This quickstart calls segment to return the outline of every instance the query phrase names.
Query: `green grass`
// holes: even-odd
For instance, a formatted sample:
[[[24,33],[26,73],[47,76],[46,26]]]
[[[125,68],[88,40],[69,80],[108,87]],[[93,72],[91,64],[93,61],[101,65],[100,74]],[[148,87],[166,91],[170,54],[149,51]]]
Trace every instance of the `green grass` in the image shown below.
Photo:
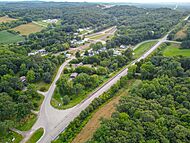
[[[144,53],[147,51],[158,42],[156,41],[152,41],[148,42],[141,44],[138,48],[134,50],[135,56],[134,54],[134,58],[138,58]]]
[[[84,34],[89,32],[86,30],[81,31],[79,34]]]
[[[30,138],[26,143],[36,143],[42,136],[44,132],[43,128],[39,128],[38,130],[34,132]]]
[[[37,88],[37,90],[39,90],[43,92],[48,90],[51,84],[52,83],[49,84],[44,82],[44,81],[40,81],[36,83],[35,84]]]
[[[41,21],[36,21],[33,23],[35,23],[43,27],[48,27],[49,24],[45,22]]]
[[[58,90],[57,92],[58,88],[55,89],[53,96],[51,100],[51,104],[54,108],[61,109],[66,109],[71,108],[78,104],[82,101],[97,89],[107,82],[107,81],[113,77],[120,71],[126,67],[127,65],[115,71],[108,76],[110,77],[102,77],[102,83],[97,87],[93,90],[84,91],[86,92],[81,95],[71,97],[74,98],[68,103],[70,104],[65,105],[63,104],[62,97],[58,92]],[[60,103],[60,107],[59,105]]]
[[[163,55],[166,56],[181,56],[179,55],[183,56],[190,57],[190,49],[181,49],[180,44],[172,44],[168,46],[164,49],[163,50]]]
[[[9,132],[5,137],[1,138],[0,137],[0,142],[3,143],[7,143],[5,142],[10,143],[20,143],[23,138],[22,135],[19,134],[15,132],[11,131],[9,131]],[[14,141],[11,140],[14,138]]]
[[[106,34],[107,33],[103,34],[99,34],[94,36],[86,36],[86,38],[93,39],[93,40],[97,40],[105,36]]]
[[[16,129],[23,131],[27,131],[30,130],[36,121],[37,120],[37,116],[34,114],[30,114],[29,116],[19,123],[16,127]]]
[[[25,40],[23,39],[25,38],[19,35],[13,34],[4,30],[5,31],[0,31],[0,44],[8,44],[15,43],[21,41]]]
[[[56,108],[59,109],[67,109],[73,107],[78,104],[87,97],[87,95],[92,91],[87,91],[82,95],[75,96],[71,97],[74,98],[68,103],[70,104],[64,105],[62,101],[62,97],[57,91],[57,87],[54,93],[53,97],[51,101],[51,105]],[[59,105],[60,103],[60,107]]]

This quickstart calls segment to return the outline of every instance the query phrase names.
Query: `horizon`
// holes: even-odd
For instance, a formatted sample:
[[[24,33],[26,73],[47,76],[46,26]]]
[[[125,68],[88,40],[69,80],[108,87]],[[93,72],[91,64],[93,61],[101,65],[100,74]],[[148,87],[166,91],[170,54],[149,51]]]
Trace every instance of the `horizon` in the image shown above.
[[[153,4],[151,3],[156,4],[160,3],[164,4],[175,3],[181,4],[179,3],[190,3],[190,1],[188,0],[166,0],[168,1],[164,0],[154,0],[156,1],[148,0],[143,0],[145,1],[137,0],[116,0],[118,1],[114,0],[108,0],[102,1],[104,2],[97,0],[99,1],[95,0],[0,0],[0,2],[35,2],[33,1],[42,2],[81,2],[96,3],[139,3],[139,4],[141,3],[150,4],[148,3]]]

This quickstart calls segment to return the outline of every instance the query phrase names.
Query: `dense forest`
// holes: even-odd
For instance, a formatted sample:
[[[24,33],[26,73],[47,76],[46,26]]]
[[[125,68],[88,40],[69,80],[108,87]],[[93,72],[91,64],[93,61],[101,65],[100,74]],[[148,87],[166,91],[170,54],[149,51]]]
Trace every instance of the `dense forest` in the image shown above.
[[[121,143],[142,142],[155,143],[159,142],[168,143],[176,143],[183,142],[188,143],[190,140],[190,130],[189,126],[190,114],[190,100],[189,96],[190,92],[190,68],[189,64],[190,58],[180,57],[164,57],[161,55],[154,55],[150,60],[142,61],[136,65],[133,66],[129,71],[129,78],[139,78],[143,81],[140,84],[135,86],[130,90],[129,95],[123,97],[117,107],[117,111],[113,114],[111,119],[104,119],[101,124],[101,127],[97,130],[92,139],[89,143],[99,142],[104,143]]]
[[[44,49],[49,52],[54,52],[65,51],[71,47],[71,40],[75,39],[80,40],[78,36],[74,37],[74,33],[80,28],[85,28],[89,27],[95,31],[97,31],[117,24],[118,31],[113,39],[107,41],[106,48],[109,49],[118,47],[122,44],[127,45],[134,45],[144,40],[160,38],[164,34],[171,29],[173,25],[177,24],[183,15],[183,12],[172,10],[167,8],[153,9],[147,9],[130,6],[116,6],[108,9],[104,9],[97,7],[97,4],[81,3],[68,3],[24,2],[17,3],[0,3],[0,16],[8,16],[17,20],[5,23],[0,23],[0,31],[4,30],[8,30],[17,26],[34,21],[49,19],[58,19],[61,21],[59,25],[53,24],[39,32],[26,36],[24,41],[18,43],[7,45],[0,45],[0,119],[0,135],[6,135],[9,129],[13,127],[28,116],[31,112],[40,106],[38,103],[40,96],[37,92],[36,84],[39,82],[47,83],[51,83],[56,70],[65,59],[65,55],[54,56],[50,54],[43,56],[39,54],[32,56],[28,56],[29,52],[39,49]],[[106,51],[94,56],[82,58],[78,57],[76,63],[92,64],[94,66],[100,67],[97,69],[93,68],[86,68],[80,67],[75,70],[80,74],[75,80],[66,82],[70,87],[68,91],[64,90],[64,84],[68,77],[62,77],[57,84],[60,88],[60,93],[65,93],[65,95],[76,94],[80,91],[88,88],[93,89],[103,81],[98,77],[102,74],[106,75],[115,71],[127,64],[131,60],[132,52],[131,50],[127,50],[119,56],[113,56],[113,50],[108,50]],[[140,71],[144,80],[146,79],[159,78],[161,72],[156,71],[161,70],[169,77],[173,76],[172,78],[173,84],[187,88],[185,83],[188,82],[189,68],[186,59],[168,59],[161,57],[151,63],[145,63],[141,66],[136,68]],[[165,63],[166,67],[162,67],[161,61],[163,62],[166,61],[171,61],[169,67],[178,66],[171,69],[172,73],[168,73],[167,64]],[[184,130],[186,133],[185,125],[185,121],[175,117],[178,125],[184,126]],[[92,45],[91,49],[97,50],[99,46],[95,45]],[[21,77],[25,77],[27,82],[26,83],[21,81]],[[177,104],[173,104],[172,111],[176,108],[178,108]],[[184,106],[184,108],[190,105],[187,101]],[[179,102],[174,98],[174,103]],[[181,100],[187,98],[185,95]],[[172,75],[174,71],[177,75]],[[68,98],[64,100],[68,103]],[[100,48],[104,48],[102,44]],[[149,100],[144,98],[141,100]],[[158,114],[162,114],[161,110]],[[88,55],[87,50],[85,55]],[[179,66],[181,62],[182,67]],[[168,90],[172,93],[174,91]],[[153,118],[156,120],[157,116]],[[138,96],[137,98],[143,98]]]
[[[11,126],[11,128],[17,125],[24,117],[25,119],[27,115],[31,114],[31,110],[36,110],[39,106],[39,101],[40,97],[37,92],[36,85],[32,84],[39,81],[43,81],[47,83],[51,82],[55,71],[56,71],[57,66],[61,64],[65,60],[64,56],[52,57],[53,56],[41,57],[39,54],[33,57],[29,57],[25,48],[17,47],[18,46],[5,47],[1,46],[0,53],[0,98],[0,133],[1,137],[9,132],[7,131]],[[27,82],[22,82],[20,77],[24,77],[22,76],[26,77]],[[27,90],[23,89],[27,88]]]
[[[157,39],[159,38],[168,31],[175,25],[179,22],[182,15],[182,13],[177,11],[172,10],[167,8],[151,9],[138,8],[134,7],[126,6],[116,6],[111,9],[108,9],[107,12],[117,17],[118,33],[114,40],[116,45],[122,44],[127,45],[132,44],[130,45],[134,45],[142,41],[150,39]]]

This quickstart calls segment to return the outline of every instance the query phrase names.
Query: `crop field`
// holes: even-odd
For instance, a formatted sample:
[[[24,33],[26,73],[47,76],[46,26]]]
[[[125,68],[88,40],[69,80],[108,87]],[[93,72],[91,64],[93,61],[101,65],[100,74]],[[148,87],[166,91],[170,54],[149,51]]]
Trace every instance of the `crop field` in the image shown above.
[[[17,20],[17,19],[6,17],[8,16],[3,16],[5,17],[0,17],[0,23],[4,22],[7,23],[5,22],[10,22],[16,20]]]
[[[166,56],[177,56],[181,55],[184,56],[190,56],[190,49],[181,49],[180,44],[172,44],[168,46],[163,50],[163,55]]]
[[[9,44],[18,42],[24,40],[24,38],[22,36],[10,33],[6,31],[0,31],[0,44]]]
[[[32,23],[27,23],[29,24],[24,24],[14,28],[11,30],[18,31],[19,31],[21,35],[26,35],[26,36],[32,33],[40,32],[40,31],[44,28],[36,24]]]

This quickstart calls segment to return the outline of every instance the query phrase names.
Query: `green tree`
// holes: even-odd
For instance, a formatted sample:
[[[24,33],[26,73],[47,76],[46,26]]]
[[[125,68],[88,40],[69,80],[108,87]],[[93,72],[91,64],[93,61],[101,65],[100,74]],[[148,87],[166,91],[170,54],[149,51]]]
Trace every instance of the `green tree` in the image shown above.
[[[29,70],[27,73],[27,77],[26,75],[27,81],[31,83],[35,81],[35,72],[33,70]]]

